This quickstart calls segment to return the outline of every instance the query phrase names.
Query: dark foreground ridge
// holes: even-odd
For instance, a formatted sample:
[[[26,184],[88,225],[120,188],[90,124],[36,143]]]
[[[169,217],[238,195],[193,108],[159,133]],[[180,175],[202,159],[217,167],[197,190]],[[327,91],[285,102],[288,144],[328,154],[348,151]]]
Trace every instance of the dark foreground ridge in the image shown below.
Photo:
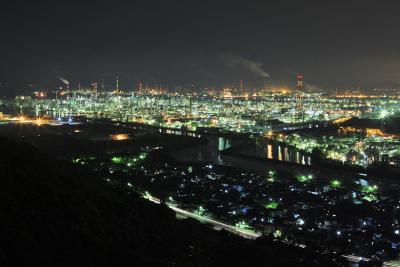
[[[191,220],[177,220],[172,211],[165,207],[153,204],[140,198],[134,193],[128,193],[112,187],[90,173],[84,172],[65,162],[55,160],[31,146],[0,138],[0,183],[0,266],[15,266],[24,264],[28,266],[141,266],[145,264],[149,266],[308,266],[341,266],[341,258],[334,260],[333,256],[314,249],[304,249],[283,244],[268,238],[262,238],[255,241],[246,240],[223,231],[214,231],[207,226]]]

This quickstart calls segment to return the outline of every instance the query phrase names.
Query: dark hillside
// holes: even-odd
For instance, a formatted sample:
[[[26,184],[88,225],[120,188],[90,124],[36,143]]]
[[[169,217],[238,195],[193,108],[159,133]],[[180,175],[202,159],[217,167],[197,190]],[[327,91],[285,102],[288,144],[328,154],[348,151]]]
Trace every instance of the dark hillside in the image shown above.
[[[331,257],[320,257],[317,253],[302,249],[279,244],[268,239],[253,241],[248,241],[224,232],[213,231],[205,225],[189,220],[176,220],[174,215],[168,208],[150,203],[140,198],[135,194],[113,188],[94,175],[77,169],[68,163],[57,161],[30,146],[5,139],[0,139],[0,184],[0,266],[120,266],[213,266],[217,265],[246,266],[281,266],[285,265],[324,266],[332,264]]]

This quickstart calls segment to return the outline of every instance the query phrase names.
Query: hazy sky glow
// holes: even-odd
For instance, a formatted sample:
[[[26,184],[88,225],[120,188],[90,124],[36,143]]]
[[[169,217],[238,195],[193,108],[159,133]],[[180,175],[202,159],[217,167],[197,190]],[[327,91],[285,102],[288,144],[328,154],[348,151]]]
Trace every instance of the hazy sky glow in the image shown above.
[[[8,1],[2,7],[0,19],[1,38],[0,47],[0,80],[11,84],[2,90],[19,91],[28,82],[36,82],[47,88],[59,85],[58,75],[71,80],[71,87],[78,81],[104,80],[110,86],[116,75],[120,75],[122,87],[133,87],[138,79],[151,83],[178,84],[192,82],[200,86],[221,86],[235,84],[241,79],[257,87],[267,83],[291,85],[295,73],[302,72],[307,82],[324,88],[347,87],[388,81],[400,83],[400,21],[398,1],[364,1],[358,0],[336,1],[290,0],[276,1],[150,1],[57,1]],[[232,58],[243,60],[232,65]]]

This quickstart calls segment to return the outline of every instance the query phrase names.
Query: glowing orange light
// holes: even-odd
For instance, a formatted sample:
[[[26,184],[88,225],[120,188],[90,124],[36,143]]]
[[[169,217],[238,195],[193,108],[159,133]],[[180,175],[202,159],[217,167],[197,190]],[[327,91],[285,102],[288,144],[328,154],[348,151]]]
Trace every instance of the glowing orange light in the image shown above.
[[[125,140],[129,139],[129,135],[127,134],[114,134],[110,136],[111,138],[111,139],[119,141],[124,140]]]

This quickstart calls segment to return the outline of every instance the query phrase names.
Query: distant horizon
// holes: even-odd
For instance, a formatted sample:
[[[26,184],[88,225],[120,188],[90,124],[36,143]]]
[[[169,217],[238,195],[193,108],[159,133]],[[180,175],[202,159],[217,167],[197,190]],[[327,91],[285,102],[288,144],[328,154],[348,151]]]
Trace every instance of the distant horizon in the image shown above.
[[[389,83],[400,84],[400,54],[398,49],[400,42],[398,31],[400,24],[398,13],[400,2],[387,0],[383,3],[367,2],[359,0],[327,2],[312,0],[295,2],[287,0],[277,2],[253,1],[243,3],[231,1],[158,1],[154,0],[124,1],[98,1],[94,4],[89,2],[60,0],[52,1],[24,1],[8,1],[3,5],[0,26],[3,37],[0,46],[0,81],[11,86],[0,88],[0,94],[18,94],[28,82],[39,83],[43,89],[60,87],[59,76],[75,81],[104,81],[112,84],[116,76],[121,76],[121,87],[131,87],[139,81],[155,84],[172,84],[194,83],[200,88],[229,86],[243,79],[248,86],[261,88],[266,84],[291,87],[295,82],[293,76],[302,72],[308,85],[326,90],[341,88],[355,88],[370,84]]]
[[[343,88],[332,88],[328,89],[311,86],[310,87],[306,81],[304,88],[306,90],[316,90],[321,92],[332,93],[338,92],[359,91],[362,93],[371,93],[375,90],[383,90],[393,91],[398,90],[400,94],[400,83],[385,81],[386,82],[355,85],[351,87]],[[40,84],[32,82],[28,82],[23,86],[14,86],[10,84],[0,82],[0,94],[4,97],[9,97],[43,91],[44,92],[53,92],[67,89],[66,85],[61,82],[51,88],[41,87]],[[146,87],[149,89],[159,89],[161,88],[169,92],[182,91],[182,90],[189,93],[195,93],[199,90],[215,90],[220,91],[226,89],[239,89],[240,85],[240,79],[237,83],[219,87],[209,86],[200,87],[194,83],[170,84],[165,83],[153,84],[142,82],[142,87],[143,91]],[[265,90],[276,90],[283,89],[296,90],[295,80],[288,85],[273,86],[275,85],[267,85],[263,87],[259,87],[246,85],[246,81],[243,81],[243,86],[244,90],[260,91]],[[88,89],[92,88],[92,82],[86,81],[79,81],[75,82],[70,80],[69,85],[70,90],[77,90],[80,83],[80,89]],[[119,79],[120,84],[119,89],[123,91],[139,91],[139,83],[130,86]],[[104,84],[104,90],[100,81],[97,86],[99,92],[109,92],[115,90],[115,83],[114,85],[110,82]],[[4,89],[18,88],[14,90],[6,90]]]

